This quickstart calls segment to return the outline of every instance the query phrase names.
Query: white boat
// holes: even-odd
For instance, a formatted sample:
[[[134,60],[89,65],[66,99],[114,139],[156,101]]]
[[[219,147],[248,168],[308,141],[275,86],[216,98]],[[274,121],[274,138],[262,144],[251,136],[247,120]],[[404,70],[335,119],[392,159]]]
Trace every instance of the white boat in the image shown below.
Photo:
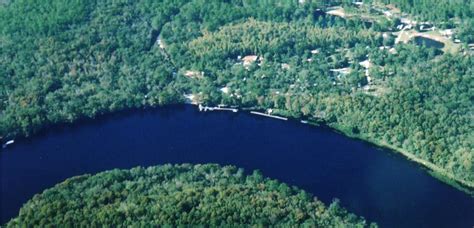
[[[14,140],[10,140],[8,141],[1,147],[5,148],[10,145],[14,143]]]

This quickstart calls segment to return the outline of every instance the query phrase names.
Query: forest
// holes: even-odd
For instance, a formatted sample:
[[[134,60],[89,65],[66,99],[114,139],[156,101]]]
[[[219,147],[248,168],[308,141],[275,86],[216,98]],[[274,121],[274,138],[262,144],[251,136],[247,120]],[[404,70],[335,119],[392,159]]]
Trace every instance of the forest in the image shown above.
[[[276,226],[283,227],[294,226],[317,227],[377,227],[374,223],[369,224],[362,218],[349,213],[341,207],[337,199],[327,207],[316,198],[298,188],[289,186],[276,180],[265,178],[258,170],[248,175],[241,169],[231,166],[220,166],[212,164],[198,165],[184,164],[182,165],[164,165],[145,168],[139,167],[128,170],[112,170],[93,175],[84,175],[71,178],[35,196],[23,206],[18,217],[11,220],[5,227],[25,227],[38,226],[43,227],[72,226],[99,227],[104,225],[116,227],[184,226],[189,225],[212,227],[241,227],[245,225],[261,227]]]
[[[234,0],[218,1],[190,0],[138,0],[63,1],[14,0],[0,5],[0,135],[3,139],[30,136],[53,124],[70,123],[82,118],[92,118],[107,113],[128,109],[146,108],[185,102],[185,94],[195,95],[196,102],[208,105],[224,105],[261,110],[271,109],[278,114],[296,118],[315,119],[351,135],[402,151],[435,167],[440,174],[468,186],[474,187],[473,95],[474,63],[472,53],[445,53],[438,49],[417,45],[412,42],[395,44],[395,38],[391,31],[397,23],[393,21],[367,23],[359,19],[346,19],[320,13],[329,7],[341,4],[350,5],[353,1],[278,1]],[[422,1],[385,0],[380,2],[393,4],[414,17],[455,28],[465,45],[472,41],[473,3],[465,0]]]

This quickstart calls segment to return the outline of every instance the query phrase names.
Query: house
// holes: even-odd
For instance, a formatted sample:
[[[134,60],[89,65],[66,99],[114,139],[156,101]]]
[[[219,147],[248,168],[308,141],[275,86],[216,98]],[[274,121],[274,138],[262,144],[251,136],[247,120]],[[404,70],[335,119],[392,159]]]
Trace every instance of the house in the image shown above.
[[[400,17],[400,22],[404,24],[411,25],[416,25],[417,23],[416,21],[408,19],[409,18],[402,17],[401,19]]]
[[[359,64],[366,69],[370,68],[372,65],[372,64],[369,59],[366,60],[359,63]]]
[[[448,29],[440,31],[441,35],[447,37],[447,38],[451,38],[454,34],[454,31],[451,29]]]
[[[344,18],[346,17],[346,14],[343,8],[341,7],[330,7],[326,13],[326,14],[334,16],[336,16]]]
[[[258,57],[257,55],[250,55],[243,57],[242,60],[244,66],[248,66],[252,64],[253,62],[257,61]]]
[[[185,100],[186,103],[189,104],[195,104],[195,105],[199,103],[197,99],[197,96],[193,94],[184,94]]]
[[[220,90],[222,93],[227,94],[229,93],[229,89],[226,85],[226,87],[222,87]]]
[[[165,44],[159,36],[158,36],[156,40],[156,44],[162,49],[165,49],[166,45],[165,47]]]
[[[352,2],[352,4],[356,5],[358,7],[362,6],[363,4],[364,6],[364,2],[362,1],[356,1],[358,0]]]
[[[281,66],[282,69],[287,70],[291,68],[291,66],[290,65],[286,63],[282,63]]]
[[[347,67],[347,68],[331,69],[330,68],[331,73],[332,71],[334,75],[337,79],[339,79],[343,77],[351,72],[351,69]]]
[[[338,73],[341,74],[349,74],[350,72],[350,68],[346,67],[348,68],[331,69],[329,70],[332,72]]]
[[[418,28],[421,31],[433,31],[435,30],[435,26],[433,24],[426,22],[424,22],[420,24]]]
[[[387,17],[392,17],[393,15],[393,13],[389,11],[383,11],[383,14]]]
[[[365,75],[367,79],[368,84],[370,85],[372,82],[372,78],[371,78],[369,69],[372,67],[372,64],[369,59],[368,59],[364,61],[359,63],[361,66],[365,68]]]
[[[189,71],[186,71],[184,75],[187,77],[192,78],[200,78],[204,77],[204,72],[193,71],[187,70]]]

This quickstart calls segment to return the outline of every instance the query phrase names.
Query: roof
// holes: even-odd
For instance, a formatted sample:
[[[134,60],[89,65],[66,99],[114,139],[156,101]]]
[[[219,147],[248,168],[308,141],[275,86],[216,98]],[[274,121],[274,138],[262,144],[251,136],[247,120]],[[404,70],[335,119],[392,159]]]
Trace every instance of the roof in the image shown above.
[[[257,60],[258,58],[258,56],[256,55],[249,55],[244,57],[241,59],[245,62],[253,62]]]
[[[188,77],[192,77],[190,78],[197,77],[195,78],[203,77],[203,72],[193,71],[187,70],[189,71],[186,71],[184,75]]]
[[[364,61],[359,63],[362,67],[366,68],[366,69],[371,67],[372,63],[371,64],[370,59],[369,61],[368,59]]]

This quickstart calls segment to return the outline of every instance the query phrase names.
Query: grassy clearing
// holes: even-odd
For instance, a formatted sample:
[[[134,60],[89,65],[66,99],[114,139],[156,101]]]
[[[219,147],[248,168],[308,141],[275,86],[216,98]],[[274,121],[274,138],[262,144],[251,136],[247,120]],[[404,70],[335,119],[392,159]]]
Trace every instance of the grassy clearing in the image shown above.
[[[423,32],[418,32],[414,30],[404,30],[394,34],[398,35],[397,36],[396,43],[406,43],[410,42],[413,38],[418,36],[423,37],[437,41],[442,43],[445,45],[443,49],[442,50],[447,53],[451,53],[454,54],[460,51],[461,45],[459,44],[454,43],[451,39],[446,38],[446,37],[441,35],[440,31],[436,30],[435,31]]]

